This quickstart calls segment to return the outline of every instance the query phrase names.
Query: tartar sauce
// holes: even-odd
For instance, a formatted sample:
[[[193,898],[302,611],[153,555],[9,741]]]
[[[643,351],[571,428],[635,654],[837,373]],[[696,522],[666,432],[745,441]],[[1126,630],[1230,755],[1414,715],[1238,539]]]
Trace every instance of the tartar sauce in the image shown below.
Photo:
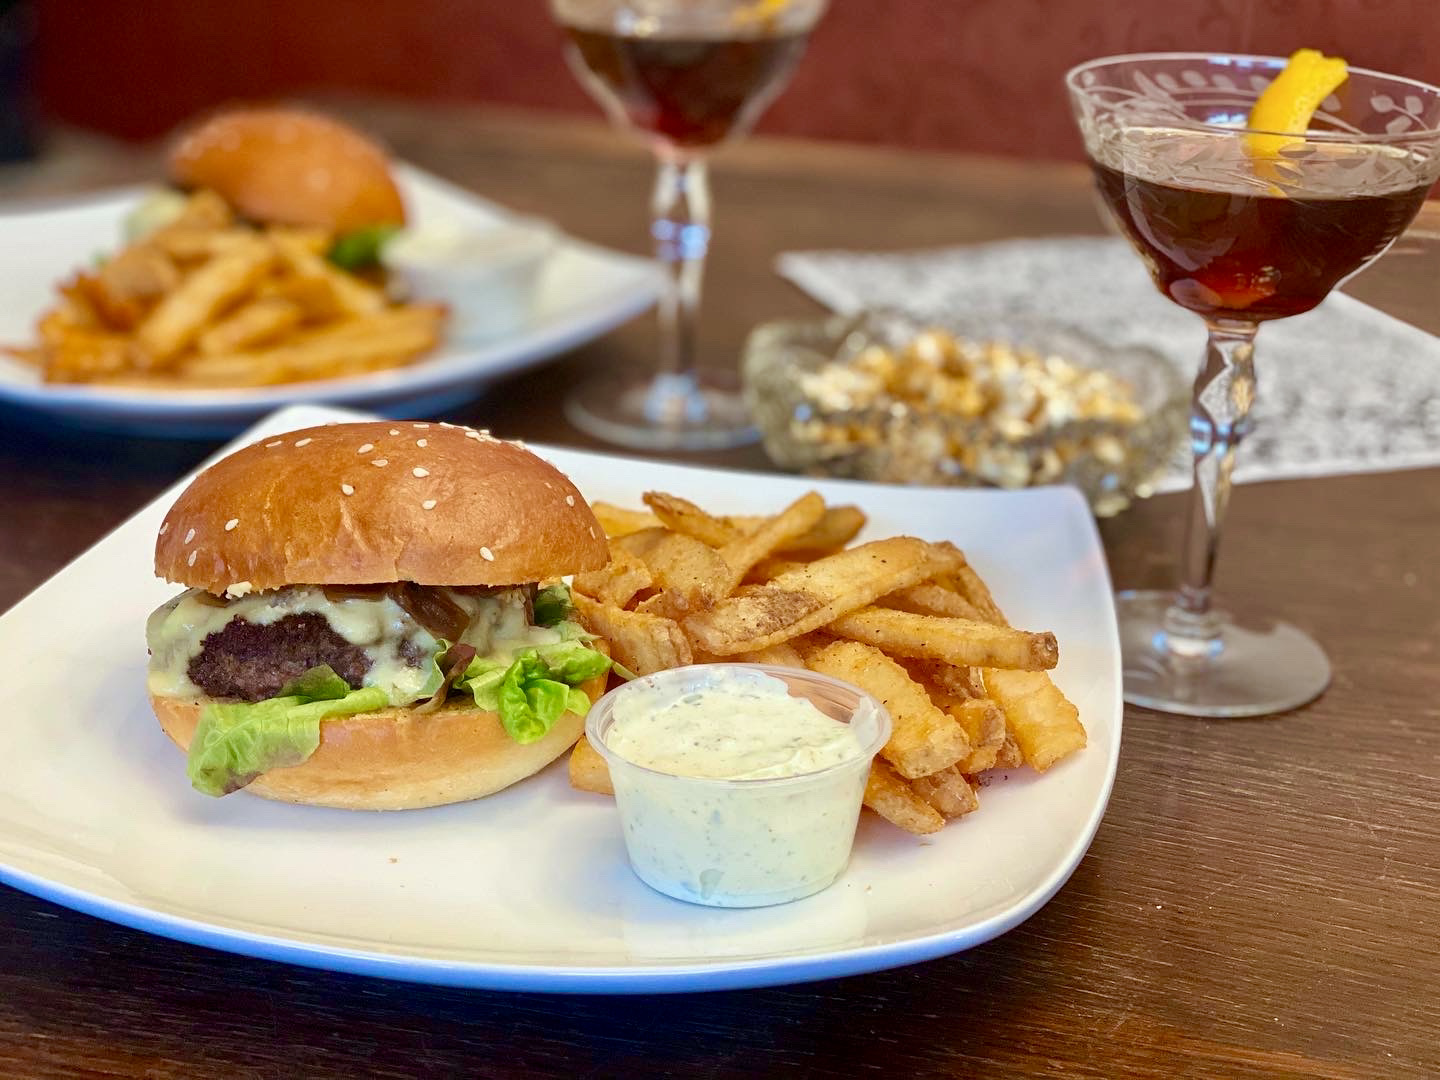
[[[746,780],[793,776],[819,770],[859,756],[862,746],[847,724],[826,715],[807,699],[790,695],[783,683],[767,677],[766,681],[718,678],[709,685],[679,692],[642,689],[615,702],[614,720],[607,734],[607,746],[633,763],[672,775],[737,780]]]
[[[631,863],[640,879],[668,896],[714,906],[757,906],[797,899],[823,889],[837,877],[848,861],[871,757],[889,732],[888,718],[874,701],[850,687],[855,711],[850,723],[830,717],[804,696],[792,695],[786,681],[834,681],[799,670],[778,677],[749,665],[709,665],[651,676],[618,689],[592,713],[591,737],[609,762]]]

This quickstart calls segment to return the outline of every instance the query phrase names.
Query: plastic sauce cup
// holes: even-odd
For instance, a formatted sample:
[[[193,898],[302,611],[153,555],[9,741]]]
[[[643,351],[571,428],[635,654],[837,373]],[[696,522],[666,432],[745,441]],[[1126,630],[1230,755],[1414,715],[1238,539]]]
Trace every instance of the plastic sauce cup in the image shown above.
[[[881,703],[852,684],[802,669],[761,664],[708,664],[675,669],[638,679],[612,690],[592,706],[586,721],[587,738],[608,764],[631,866],[639,878],[655,890],[683,901],[717,907],[756,907],[784,903],[822,891],[840,875],[849,860],[871,761],[890,736],[891,718]],[[645,690],[679,693],[704,690],[730,675],[752,680],[758,673],[780,681],[791,696],[807,699],[823,714],[850,726],[860,745],[859,753],[835,765],[798,775],[758,779],[725,779],[676,775],[630,762],[606,744],[617,701]]]

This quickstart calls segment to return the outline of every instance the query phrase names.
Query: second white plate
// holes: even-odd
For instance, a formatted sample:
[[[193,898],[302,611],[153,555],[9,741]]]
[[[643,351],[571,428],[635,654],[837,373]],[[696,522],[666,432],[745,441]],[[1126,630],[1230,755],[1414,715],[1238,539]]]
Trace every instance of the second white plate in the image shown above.
[[[550,358],[602,335],[654,305],[663,281],[661,270],[651,261],[566,238],[544,267],[532,316],[521,332],[481,344],[446,344],[413,365],[334,380],[240,389],[154,390],[137,387],[44,383],[34,369],[0,352],[0,399],[108,430],[187,436],[232,431],[275,409],[293,403],[389,404],[392,415],[419,415],[474,394],[489,380]],[[36,319],[55,302],[55,285],[120,245],[123,220],[143,194],[136,188],[0,212],[0,345],[32,342]],[[396,173],[414,223],[438,219],[481,228],[510,216],[502,207],[411,166],[399,166]]]

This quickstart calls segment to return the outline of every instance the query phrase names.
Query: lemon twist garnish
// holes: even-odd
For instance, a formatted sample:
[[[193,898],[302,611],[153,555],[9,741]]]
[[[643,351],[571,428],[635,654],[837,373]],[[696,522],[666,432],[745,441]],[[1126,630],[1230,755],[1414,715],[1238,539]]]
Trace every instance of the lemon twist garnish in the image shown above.
[[[1292,54],[1283,70],[1258,97],[1249,114],[1247,127],[1266,134],[1251,133],[1245,136],[1249,152],[1256,160],[1275,159],[1285,147],[1301,143],[1302,139],[1286,137],[1285,133],[1301,136],[1305,134],[1317,109],[1348,77],[1347,64],[1341,57],[1325,57],[1319,50],[1302,48]]]
[[[771,26],[790,4],[793,0],[755,0],[737,9],[732,16],[733,23],[742,27],[760,25]]]

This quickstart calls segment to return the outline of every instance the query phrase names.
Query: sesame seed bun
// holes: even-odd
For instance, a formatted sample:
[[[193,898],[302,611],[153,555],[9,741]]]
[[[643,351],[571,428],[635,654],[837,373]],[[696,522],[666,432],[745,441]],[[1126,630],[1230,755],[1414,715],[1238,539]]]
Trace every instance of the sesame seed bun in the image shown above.
[[[377,143],[334,119],[299,108],[245,108],[221,113],[180,135],[169,157],[170,179],[182,187],[213,189],[248,218],[264,223],[320,227],[341,232],[372,225],[405,224],[404,203],[391,175],[388,155]]]
[[[161,526],[155,549],[155,573],[173,583],[232,595],[293,585],[416,583],[424,585],[514,585],[602,568],[610,560],[604,533],[581,493],[561,472],[519,445],[467,428],[398,420],[318,426],[263,440],[226,457],[201,473],[176,501]]]
[[[543,769],[575,743],[583,730],[584,718],[566,711],[542,739],[523,745],[507,736],[496,714],[452,702],[429,714],[398,708],[323,720],[318,750],[301,765],[267,771],[243,790],[277,801],[360,810],[396,810],[428,807],[480,798],[503,789]],[[207,699],[176,699],[151,696],[151,705],[165,733],[183,750],[188,750]],[[604,676],[581,685],[593,702],[605,689]]]

